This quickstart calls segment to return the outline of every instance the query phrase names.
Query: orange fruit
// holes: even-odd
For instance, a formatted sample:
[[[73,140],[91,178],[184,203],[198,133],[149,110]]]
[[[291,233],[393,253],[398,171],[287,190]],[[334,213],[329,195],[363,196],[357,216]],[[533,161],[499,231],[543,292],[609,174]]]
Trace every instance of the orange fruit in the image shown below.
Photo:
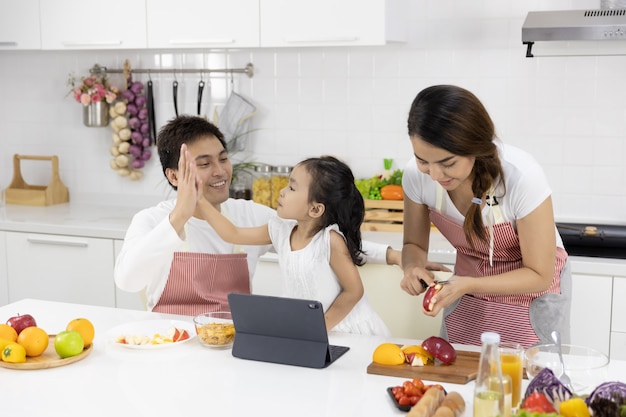
[[[26,353],[24,347],[14,342],[9,344],[2,350],[1,355],[2,360],[6,362],[13,363],[24,363],[26,360]]]
[[[32,326],[24,329],[18,336],[17,343],[24,347],[26,356],[33,357],[40,356],[45,351],[48,346],[49,340],[48,334],[42,328]]]
[[[84,342],[84,347],[88,347],[92,342],[94,338],[95,334],[95,330],[93,325],[88,319],[84,318],[76,318],[69,322],[66,328],[67,331],[75,331],[79,333],[82,337]]]
[[[383,343],[376,348],[373,354],[373,362],[384,365],[400,365],[405,363],[405,354],[398,345],[391,343]]]
[[[2,323],[4,324],[0,324],[0,338],[13,341],[14,343],[17,339],[17,335],[18,336],[17,332],[14,328],[7,324]]]

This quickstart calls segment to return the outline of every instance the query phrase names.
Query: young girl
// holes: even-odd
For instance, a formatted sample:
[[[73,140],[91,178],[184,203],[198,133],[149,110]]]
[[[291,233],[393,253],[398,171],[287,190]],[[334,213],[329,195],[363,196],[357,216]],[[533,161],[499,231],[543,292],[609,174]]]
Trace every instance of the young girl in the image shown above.
[[[319,300],[324,307],[327,329],[342,332],[388,336],[390,332],[380,317],[374,312],[365,295],[361,279],[356,265],[363,265],[360,228],[364,215],[364,202],[354,183],[354,176],[347,165],[333,157],[325,156],[305,160],[296,165],[291,174],[288,185],[281,190],[276,215],[267,224],[259,227],[243,228],[236,227],[207,202],[200,199],[199,204],[205,218],[223,239],[235,244],[262,245],[272,243],[279,257],[282,278],[283,296]],[[190,163],[189,170],[194,171],[195,165]]]

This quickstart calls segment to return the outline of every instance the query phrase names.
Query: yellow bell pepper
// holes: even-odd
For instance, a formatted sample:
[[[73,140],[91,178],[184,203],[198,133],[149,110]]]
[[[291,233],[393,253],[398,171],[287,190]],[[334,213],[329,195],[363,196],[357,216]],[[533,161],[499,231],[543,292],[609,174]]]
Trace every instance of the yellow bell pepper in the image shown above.
[[[588,408],[586,404],[582,398],[577,397],[566,400],[560,403],[559,410],[559,414],[565,417],[590,417],[590,413]]]

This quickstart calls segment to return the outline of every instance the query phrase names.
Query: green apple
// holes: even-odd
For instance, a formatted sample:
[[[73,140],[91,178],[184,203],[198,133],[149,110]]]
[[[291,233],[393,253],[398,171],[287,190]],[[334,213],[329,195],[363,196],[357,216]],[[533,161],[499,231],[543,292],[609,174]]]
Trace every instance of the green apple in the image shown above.
[[[76,331],[60,331],[55,337],[54,342],[54,346],[57,353],[61,358],[66,358],[78,355],[83,352],[84,346],[84,341],[81,335]]]

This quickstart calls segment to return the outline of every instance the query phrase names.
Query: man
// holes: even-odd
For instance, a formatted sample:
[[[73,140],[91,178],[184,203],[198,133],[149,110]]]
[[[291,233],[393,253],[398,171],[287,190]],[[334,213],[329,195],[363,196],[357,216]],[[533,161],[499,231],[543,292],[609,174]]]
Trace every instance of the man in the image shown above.
[[[160,130],[157,141],[158,151],[164,175],[177,193],[177,198],[162,202],[155,206],[141,211],[133,217],[115,266],[115,282],[120,289],[131,292],[145,291],[148,310],[175,314],[194,315],[210,311],[228,310],[227,294],[231,292],[251,292],[250,282],[259,257],[269,250],[272,246],[241,246],[224,242],[202,216],[196,205],[200,195],[239,227],[252,227],[265,224],[276,214],[271,208],[246,200],[229,199],[229,188],[232,177],[232,165],[227,152],[224,137],[218,128],[203,118],[194,116],[180,116],[170,121]],[[383,245],[363,241],[363,248],[369,260],[379,263],[400,264],[400,252]],[[196,164],[197,178],[179,177],[180,167],[186,163]]]

